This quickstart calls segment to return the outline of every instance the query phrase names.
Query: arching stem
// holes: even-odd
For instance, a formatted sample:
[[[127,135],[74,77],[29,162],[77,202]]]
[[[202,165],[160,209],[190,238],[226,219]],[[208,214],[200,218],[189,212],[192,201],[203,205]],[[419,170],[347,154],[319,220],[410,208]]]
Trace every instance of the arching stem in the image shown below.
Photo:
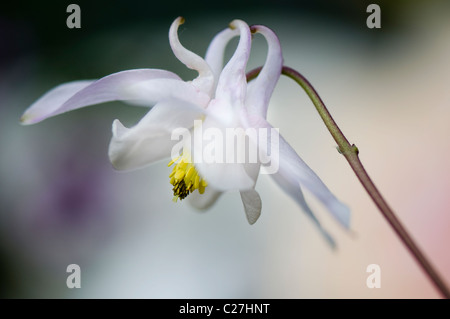
[[[282,74],[292,79],[303,88],[312,101],[327,128],[338,145],[338,150],[346,159],[361,183],[382,214],[425,272],[444,298],[450,299],[450,290],[431,264],[418,247],[412,238],[384,199],[367,173],[358,156],[359,150],[354,144],[350,144],[334,120],[317,92],[306,78],[294,69],[284,66],[282,69]],[[257,77],[262,67],[250,71],[247,75],[247,82]]]

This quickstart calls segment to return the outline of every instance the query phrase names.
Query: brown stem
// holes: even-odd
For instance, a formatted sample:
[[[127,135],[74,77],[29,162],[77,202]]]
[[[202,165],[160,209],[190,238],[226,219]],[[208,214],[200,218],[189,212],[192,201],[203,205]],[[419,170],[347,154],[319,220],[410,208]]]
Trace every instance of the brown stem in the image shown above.
[[[450,299],[450,291],[443,280],[436,271],[398,219],[393,211],[386,202],[365,170],[358,156],[359,150],[354,144],[350,144],[334,120],[323,102],[317,92],[306,78],[298,72],[288,67],[284,66],[282,70],[282,74],[289,77],[299,84],[305,91],[312,101],[323,121],[334,139],[338,145],[339,152],[343,154],[361,183],[382,214],[406,246],[444,298]],[[247,75],[247,81],[254,80],[261,70],[261,67],[250,71]]]

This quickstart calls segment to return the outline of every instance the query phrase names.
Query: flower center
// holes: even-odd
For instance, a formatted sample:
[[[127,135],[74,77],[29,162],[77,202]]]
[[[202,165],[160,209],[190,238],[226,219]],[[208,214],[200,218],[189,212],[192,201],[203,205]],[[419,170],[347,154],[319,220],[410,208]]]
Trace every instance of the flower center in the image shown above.
[[[199,193],[203,194],[207,185],[208,185],[205,179],[201,178],[195,167],[192,163],[190,156],[182,153],[182,155],[173,160],[168,163],[168,167],[169,167],[176,163],[169,177],[170,178],[170,182],[173,186],[173,193],[174,195],[173,200],[175,203],[178,199],[182,200],[188,196],[189,194],[198,189]]]

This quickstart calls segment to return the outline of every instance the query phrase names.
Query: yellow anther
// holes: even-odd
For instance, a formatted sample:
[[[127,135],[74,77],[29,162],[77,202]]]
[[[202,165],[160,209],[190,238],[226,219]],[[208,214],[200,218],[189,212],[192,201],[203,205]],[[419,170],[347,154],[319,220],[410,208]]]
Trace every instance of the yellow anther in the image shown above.
[[[175,178],[177,180],[183,179],[184,175],[185,175],[185,171],[181,169],[179,169],[176,171]]]
[[[184,169],[182,170],[186,169],[186,168],[188,164],[188,163],[183,160],[181,161],[180,161],[178,165],[178,169]]]
[[[173,195],[174,193],[173,201],[177,203],[178,199],[183,200],[187,196],[194,191],[198,189],[199,193],[203,194],[208,183],[203,179],[200,176],[194,165],[191,162],[191,157],[187,154],[183,154],[175,159],[174,159],[169,162],[168,167],[176,163],[171,172],[169,176],[170,182],[173,186]]]
[[[169,167],[175,163],[179,158],[181,156],[176,157],[176,158],[171,160],[168,164],[168,168]]]
[[[186,179],[190,180],[193,175],[195,172],[195,168],[192,166],[191,165],[187,172],[186,177]]]
[[[199,180],[200,182],[200,177],[197,175],[195,178],[194,185],[194,189],[200,188],[199,187],[199,183],[200,185]]]

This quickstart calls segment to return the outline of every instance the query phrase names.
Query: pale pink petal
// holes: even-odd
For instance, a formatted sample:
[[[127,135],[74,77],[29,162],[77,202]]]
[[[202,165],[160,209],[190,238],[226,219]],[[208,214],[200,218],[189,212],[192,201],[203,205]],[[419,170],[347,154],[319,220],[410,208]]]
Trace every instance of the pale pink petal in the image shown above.
[[[215,97],[218,100],[222,100],[229,105],[235,107],[243,107],[245,99],[247,85],[246,78],[246,67],[250,52],[251,44],[251,35],[250,30],[247,24],[240,20],[235,20],[229,24],[232,29],[238,29],[240,33],[240,39],[237,48],[232,57],[225,66],[220,75],[217,86]]]
[[[287,143],[281,135],[280,138],[279,171],[272,175],[280,185],[280,179],[282,179],[290,186],[284,191],[289,191],[290,195],[298,200],[302,201],[304,200],[295,195],[299,191],[301,186],[304,187],[319,199],[338,222],[346,228],[350,228],[350,211],[348,207],[339,201],[314,172],[307,165],[298,155],[288,143]]]
[[[261,33],[266,38],[268,45],[268,52],[265,64],[257,78],[249,83],[246,98],[246,105],[250,112],[255,112],[261,117],[266,118],[269,101],[279,77],[280,77],[283,63],[281,48],[278,38],[274,32],[265,26],[256,25],[251,27],[252,32]]]
[[[270,164],[277,168],[271,175],[280,186],[303,207],[308,214],[313,217],[311,210],[307,206],[301,193],[301,187],[305,187],[309,191],[322,202],[322,203],[339,223],[348,229],[350,225],[350,210],[346,205],[340,202],[321,180],[298,155],[295,151],[276,130],[273,130],[272,126],[266,121],[260,117],[256,117],[248,116],[248,125],[255,127],[267,129],[267,134],[269,137],[267,145],[260,140],[258,144],[267,155],[270,146]],[[318,223],[317,219],[313,218]]]
[[[336,248],[336,244],[332,236],[324,229],[319,221],[316,217],[307,203],[304,197],[300,184],[293,180],[287,179],[283,173],[271,175],[274,180],[290,197],[294,199],[307,215],[314,223],[324,238],[332,248]]]
[[[50,116],[69,99],[76,93],[80,91],[88,86],[94,82],[94,80],[87,80],[83,81],[76,81],[62,84],[49,91],[27,109],[19,120],[23,124],[32,124],[40,121]]]
[[[214,82],[214,76],[208,64],[205,60],[196,54],[191,51],[187,50],[180,42],[178,36],[178,27],[186,21],[182,17],[178,17],[172,24],[169,31],[169,41],[174,54],[179,60],[189,68],[198,71],[199,75],[197,78],[192,81],[192,84],[199,89],[211,96],[213,92]]]
[[[126,95],[130,97],[126,102],[136,105],[150,106],[167,99],[177,99],[206,108],[210,100],[210,96],[196,88],[192,83],[171,79],[163,79],[152,79],[134,83],[126,88]]]
[[[218,190],[222,191],[233,190],[248,190],[254,187],[258,174],[260,165],[256,158],[253,162],[248,161],[246,157],[248,144],[245,143],[245,130],[239,127],[239,123],[231,119],[229,123],[228,117],[233,118],[233,113],[219,113],[209,107],[207,108],[208,115],[202,123],[201,130],[197,127],[194,131],[194,135],[193,144],[191,152],[195,164],[201,176],[205,178],[208,183]],[[233,138],[229,138],[229,134],[231,135],[236,133]]]
[[[136,125],[131,128],[127,128],[122,125],[118,119],[114,121],[112,130],[113,136],[109,148],[109,154],[110,160],[114,167],[121,170],[134,169],[142,167],[162,159],[170,158],[172,147],[180,141],[171,139],[172,133],[176,128],[192,128],[194,121],[202,117],[204,113],[204,109],[180,100],[173,99],[163,101],[154,106]]]
[[[148,69],[138,69],[125,71],[112,74],[95,81],[82,81],[72,82],[60,85],[48,92],[28,108],[22,116],[21,121],[24,124],[31,124],[39,122],[49,117],[54,116],[72,110],[87,106],[115,100],[136,100],[141,97],[133,96],[133,91],[128,89],[139,82],[155,80],[151,84],[159,81],[166,81],[167,88],[164,92],[159,88],[153,91],[157,96],[147,100],[146,102],[148,106],[162,98],[164,95],[171,94],[172,88],[176,88],[184,85],[178,83],[185,83],[175,74],[164,70]],[[185,87],[190,84],[186,83]]]
[[[235,29],[234,30],[227,28],[216,35],[211,42],[208,48],[205,56],[205,60],[208,64],[213,72],[216,86],[221,72],[223,68],[225,51],[227,45],[231,39],[239,34],[239,30]]]

